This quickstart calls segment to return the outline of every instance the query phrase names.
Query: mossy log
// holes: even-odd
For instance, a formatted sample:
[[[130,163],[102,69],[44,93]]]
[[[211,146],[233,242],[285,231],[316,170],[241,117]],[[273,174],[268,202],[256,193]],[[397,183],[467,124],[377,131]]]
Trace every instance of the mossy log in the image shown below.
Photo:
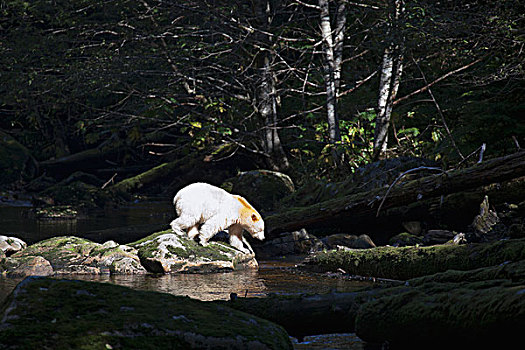
[[[349,225],[353,228],[361,224],[373,222],[377,226],[382,224],[386,227],[393,225],[392,218],[405,210],[411,213],[425,211],[420,209],[424,207],[428,212],[428,207],[442,201],[441,196],[470,191],[495,183],[508,181],[525,176],[525,150],[508,156],[493,159],[469,168],[448,171],[440,174],[432,175],[403,183],[399,183],[392,187],[385,200],[377,217],[378,209],[387,192],[387,187],[344,196],[305,207],[291,208],[280,213],[265,218],[270,237],[284,231],[291,231],[303,228],[345,227]],[[405,208],[414,205],[412,211]],[[477,203],[476,208],[486,193],[481,195],[481,200]],[[406,221],[409,217],[396,219]],[[420,202],[422,207],[417,207]]]
[[[229,159],[222,162],[212,161],[215,155],[224,152],[227,147],[223,145],[223,148],[216,149],[209,155],[204,157],[200,154],[191,154],[179,159],[161,164],[137,175],[125,179],[117,183],[110,188],[120,194],[131,194],[143,189],[157,185],[162,185],[164,188],[164,192],[170,195],[174,195],[178,190],[192,182],[198,181],[211,183],[215,185],[220,185],[224,180],[233,176],[237,170],[234,159]]]
[[[357,275],[403,280],[445,271],[450,269],[459,270],[467,270],[501,264],[510,261],[517,261],[525,259],[525,239],[513,239],[488,243],[476,243],[465,245],[440,245],[425,247],[381,247],[369,249],[362,249],[334,250],[316,253],[303,263],[305,268],[317,271],[334,271],[341,269],[350,274]]]
[[[147,186],[152,183],[159,182],[173,175],[174,172],[177,171],[184,162],[185,159],[181,160],[178,160],[161,164],[150,169],[144,172],[121,181],[112,186],[111,185],[111,190],[115,191],[118,193],[132,193],[143,187]]]

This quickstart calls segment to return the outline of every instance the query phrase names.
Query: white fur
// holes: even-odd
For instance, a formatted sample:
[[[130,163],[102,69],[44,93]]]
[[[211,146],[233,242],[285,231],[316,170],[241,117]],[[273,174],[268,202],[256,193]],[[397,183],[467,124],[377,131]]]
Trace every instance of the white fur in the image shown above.
[[[242,233],[244,228],[255,238],[264,240],[264,222],[258,212],[252,207],[246,207],[241,201],[247,202],[243,197],[233,195],[220,188],[204,183],[193,183],[180,190],[174,197],[174,204],[178,218],[174,220],[170,224],[175,233],[183,235],[187,229],[187,236],[192,239],[199,235],[200,243],[205,247],[210,239],[220,231],[228,229],[231,245],[246,253],[251,252],[244,248]],[[257,220],[252,220],[252,215],[256,216]]]

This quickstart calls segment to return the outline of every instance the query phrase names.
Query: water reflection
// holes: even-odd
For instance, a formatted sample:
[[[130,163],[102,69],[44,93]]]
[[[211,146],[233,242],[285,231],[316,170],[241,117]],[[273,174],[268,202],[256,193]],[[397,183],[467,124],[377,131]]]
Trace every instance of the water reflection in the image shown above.
[[[163,201],[153,202],[149,201],[136,203],[114,210],[108,209],[102,212],[93,213],[88,216],[70,220],[39,220],[34,217],[33,208],[28,206],[0,206],[0,234],[20,238],[30,244],[55,236],[73,235],[90,239],[96,242],[103,242],[111,239],[123,244],[134,241],[153,232],[168,228],[169,222],[174,218],[174,210],[170,201]]]
[[[284,294],[307,293],[348,292],[363,288],[368,285],[367,283],[327,278],[319,275],[304,275],[282,268],[285,263],[267,262],[261,262],[259,271],[248,270],[225,273],[205,274],[137,275],[64,275],[55,277],[109,283],[125,286],[135,289],[156,291],[179,295],[207,301],[212,300],[228,300],[232,292],[241,297],[263,297],[271,293]],[[21,279],[15,278],[0,277],[0,302],[7,296]]]

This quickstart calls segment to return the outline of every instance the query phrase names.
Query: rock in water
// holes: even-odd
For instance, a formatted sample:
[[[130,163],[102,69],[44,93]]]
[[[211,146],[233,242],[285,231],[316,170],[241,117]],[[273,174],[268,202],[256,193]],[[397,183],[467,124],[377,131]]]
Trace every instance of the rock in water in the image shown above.
[[[165,231],[153,234],[130,245],[138,250],[138,256],[142,265],[150,272],[157,273],[174,273],[178,272],[191,273],[229,271],[247,268],[257,268],[258,266],[255,255],[251,253],[247,254],[240,251],[223,242],[210,241],[208,246],[202,246],[197,242],[186,237],[175,234],[170,230]]]
[[[10,237],[2,235],[0,235],[0,251],[4,254],[2,255],[8,256],[26,248],[27,244],[22,240],[18,238],[14,237]]]
[[[28,277],[18,285],[0,308],[0,348],[35,349],[252,349],[293,349],[287,334],[282,327],[260,318],[224,306],[156,292],[138,291],[124,287],[108,284],[68,280]]]
[[[18,276],[62,274],[72,273],[87,274],[104,274],[108,273],[123,274],[134,274],[147,273],[141,265],[135,249],[125,245],[114,245],[112,241],[105,244],[96,243],[86,239],[70,236],[51,238],[34,244],[4,259],[0,265],[0,272],[13,276]]]

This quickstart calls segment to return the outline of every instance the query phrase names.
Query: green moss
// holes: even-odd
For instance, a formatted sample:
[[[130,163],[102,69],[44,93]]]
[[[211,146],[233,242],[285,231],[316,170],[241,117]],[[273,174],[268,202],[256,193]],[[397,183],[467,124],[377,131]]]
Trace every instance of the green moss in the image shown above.
[[[325,271],[329,270],[334,271],[340,268],[352,274],[405,280],[416,277],[427,275],[452,269],[461,270],[467,270],[500,264],[506,261],[517,261],[525,258],[525,239],[463,245],[439,245],[428,247],[381,247],[363,250],[329,251],[317,253],[307,264],[312,268]]]
[[[188,348],[192,338],[196,340],[197,348],[200,340],[205,342],[200,347],[208,345],[205,337],[216,337],[220,339],[234,339],[241,336],[247,341],[255,341],[265,344],[268,348],[281,349],[291,348],[287,335],[280,327],[262,319],[222,306],[156,292],[137,291],[115,285],[76,281],[45,279],[24,280],[25,285],[17,288],[26,291],[17,295],[17,304],[22,306],[10,311],[10,316],[16,316],[9,320],[10,327],[0,329],[0,343],[8,347],[65,349],[69,348],[96,349],[106,348],[106,343],[114,348],[153,349],[164,348]],[[4,313],[10,303],[9,299],[0,311]]]
[[[161,235],[166,234],[172,233],[174,232],[170,229],[168,230],[166,230],[154,233],[141,239],[129,244],[128,245],[132,247],[136,247],[146,242],[154,240],[157,237]]]
[[[193,257],[197,257],[206,258],[212,260],[228,260],[231,258],[225,253],[232,252],[231,248],[228,248],[220,243],[214,242],[210,242],[208,246],[204,247],[197,242],[186,238],[181,238],[181,242],[184,244],[184,248],[168,246],[168,251],[184,259],[190,259]]]
[[[365,341],[381,343],[387,341],[391,344],[400,346],[409,342],[411,345],[447,342],[453,339],[475,347],[480,344],[486,347],[485,341],[497,334],[499,339],[521,338],[520,330],[525,320],[524,314],[525,300],[521,295],[525,290],[523,285],[512,285],[511,281],[493,280],[455,283],[451,282],[427,282],[415,288],[398,287],[390,289],[380,297],[362,306],[356,317],[356,334]]]

